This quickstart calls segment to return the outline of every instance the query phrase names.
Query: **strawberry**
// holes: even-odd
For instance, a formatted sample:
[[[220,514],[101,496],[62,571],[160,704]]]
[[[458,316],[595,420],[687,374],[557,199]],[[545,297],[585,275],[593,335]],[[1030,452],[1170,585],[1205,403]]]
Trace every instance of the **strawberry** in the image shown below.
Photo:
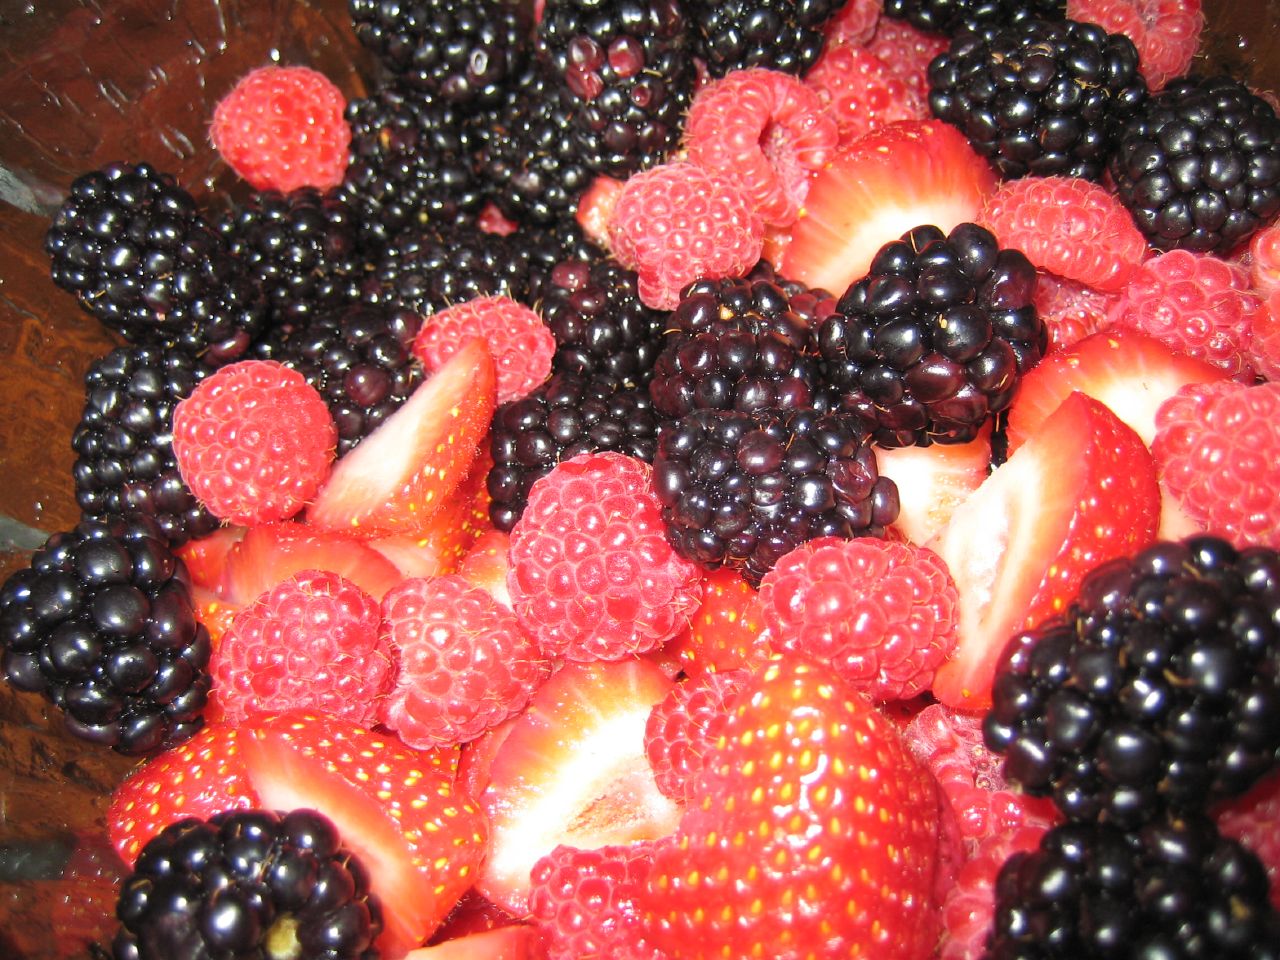
[[[671,960],[874,956],[880,960],[927,960],[935,945],[941,799],[930,775],[911,757],[893,724],[881,716],[870,701],[818,664],[798,657],[771,661],[745,682],[697,785],[701,801],[686,806],[673,841],[660,846],[640,904],[647,938]]]
[[[956,507],[986,479],[991,467],[991,429],[988,423],[973,440],[960,444],[936,444],[874,449],[879,474],[891,479],[897,487],[900,508],[893,526],[911,542],[923,545],[943,527]]]
[[[958,709],[979,711],[989,705],[991,686],[998,657],[1014,632],[1066,607],[1087,572],[1101,562],[1137,551],[1155,539],[1161,504],[1152,456],[1137,434],[1099,401],[1076,391],[954,512],[946,527],[928,544],[945,560],[960,592],[960,638],[954,657],[938,668],[932,690],[938,701]]]
[[[459,565],[458,572],[466,581],[485,590],[505,607],[512,608],[512,600],[507,585],[507,578],[510,568],[509,552],[510,548],[510,534],[504,531],[491,529],[477,537]]]
[[[651,709],[673,686],[657,667],[643,660],[631,659],[612,663],[567,664],[541,687],[524,713],[513,720],[488,767],[489,782],[478,799],[490,822],[490,851],[476,884],[480,893],[517,915],[527,912],[531,869],[537,860],[561,844],[587,849],[661,837],[674,830],[680,809],[659,791],[644,751],[644,731]]]
[[[601,174],[596,176],[578,200],[574,218],[587,238],[602,248],[608,247],[608,225],[615,205],[623,187],[623,181],[607,175]]]
[[[703,596],[699,606],[692,616],[688,627],[664,646],[664,652],[678,659],[681,669],[691,677],[761,665],[771,656],[756,589],[735,569],[725,566],[703,575]]]
[[[494,929],[473,933],[410,951],[404,960],[545,960],[547,954],[541,933],[535,927],[520,925],[509,925]]]
[[[469,472],[494,411],[496,400],[496,375],[492,356],[483,339],[468,340],[439,370],[417,387],[409,399],[374,431],[339,460],[307,511],[307,521],[320,529],[343,531],[363,538],[422,533]]]
[[[791,228],[780,260],[775,264],[782,275],[814,287],[841,293],[865,274],[880,247],[922,224],[932,224],[947,232],[960,223],[974,220],[997,181],[994,172],[955,128],[938,120],[893,122],[872,131],[841,150],[811,181],[804,210]]]
[[[205,536],[185,543],[175,548],[174,553],[183,560],[191,579],[192,586],[217,591],[230,552],[245,536],[247,528],[233,525],[224,526]]]

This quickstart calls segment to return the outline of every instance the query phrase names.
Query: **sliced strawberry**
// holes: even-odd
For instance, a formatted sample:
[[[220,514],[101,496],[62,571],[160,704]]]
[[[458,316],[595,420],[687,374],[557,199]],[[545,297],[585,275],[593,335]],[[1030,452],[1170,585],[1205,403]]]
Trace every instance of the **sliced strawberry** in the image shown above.
[[[665,645],[661,651],[691,677],[758,666],[770,657],[771,651],[757,591],[737,570],[724,566],[704,575],[702,600],[688,627]]]
[[[540,933],[535,927],[524,925],[511,925],[470,934],[411,951],[404,960],[543,960],[546,956],[546,948]]]
[[[936,444],[895,448],[875,448],[878,471],[893,480],[897,486],[900,506],[899,514],[894,526],[912,543],[923,544],[944,527],[954,511],[989,475],[991,463],[990,428],[988,424],[973,441],[962,444]]]
[[[399,409],[337,462],[307,512],[308,522],[321,529],[336,530],[365,538],[418,534],[429,528],[431,521],[468,473],[491,420],[496,400],[496,375],[492,357],[483,339],[469,340],[435,373],[422,383]]]
[[[643,745],[649,711],[672,689],[672,682],[651,662],[633,659],[614,662],[570,663],[544,683],[525,712],[516,718],[489,766],[489,783],[479,799],[491,822],[491,848],[476,886],[482,894],[517,915],[526,913],[532,866],[559,844],[587,848],[657,838],[672,832],[679,818],[679,807],[659,791]]]
[[[1100,402],[1079,392],[1069,396],[1038,430],[953,513],[948,524],[929,544],[947,563],[960,593],[960,641],[954,656],[937,670],[932,691],[939,701],[958,709],[979,710],[988,707],[995,664],[1012,633],[1062,609],[1075,593],[1083,576],[1101,562],[1135,552],[1153,541],[1161,511],[1153,458],[1139,436]]]
[[[840,294],[865,274],[880,247],[919,225],[932,224],[947,232],[960,223],[974,220],[998,181],[994,172],[957,129],[938,120],[892,122],[849,144],[812,179],[803,212],[793,225],[777,266],[783,276]]]
[[[510,567],[510,533],[496,529],[491,529],[480,535],[474,542],[460,564],[459,573],[469,582],[487,591],[499,602],[508,607],[513,606],[507,584],[507,577]]]
[[[174,552],[183,560],[190,575],[193,586],[216,590],[220,582],[228,554],[245,536],[246,528],[232,525],[219,528],[207,536],[190,541],[176,548]]]
[[[384,958],[398,958],[425,942],[471,884],[486,847],[486,826],[482,814],[469,798],[455,788],[452,777],[433,763],[431,754],[411,750],[392,737],[377,734],[348,721],[307,713],[293,713],[267,719],[250,729],[242,744],[249,779],[265,807],[277,809],[315,808],[333,821],[344,841],[369,869],[373,888],[383,907],[385,927],[377,943]]]

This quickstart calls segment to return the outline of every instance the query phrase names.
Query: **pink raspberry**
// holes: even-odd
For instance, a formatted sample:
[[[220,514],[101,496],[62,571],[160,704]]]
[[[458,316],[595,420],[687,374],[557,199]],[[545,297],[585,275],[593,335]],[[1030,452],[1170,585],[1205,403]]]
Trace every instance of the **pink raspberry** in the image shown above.
[[[701,88],[695,96],[685,124],[684,143],[688,159],[711,173],[737,181],[767,226],[784,226],[795,221],[807,193],[810,173],[827,164],[840,137],[835,118],[826,110],[818,92],[789,74],[762,68],[735,70]]]
[[[1280,490],[1275,481],[1275,464],[1280,458],[1280,383],[1266,382],[1251,386],[1228,380],[1186,385],[1159,407],[1156,416],[1156,433],[1151,447],[1162,488],[1175,497],[1187,516],[1202,528],[1229,538],[1239,546],[1258,544],[1280,549]]]
[[[1262,299],[1251,290],[1246,268],[1208,254],[1176,250],[1148,258],[1136,271],[1109,313],[1108,322],[1131,326],[1159,340],[1177,352],[1200,358],[1244,379],[1252,373],[1246,357],[1255,318],[1262,309]]]
[[[203,381],[174,408],[172,448],[183,479],[214,516],[242,526],[291,518],[314,496],[327,477],[335,455],[338,434],[328,407],[319,393],[297,372],[276,361],[248,360],[225,366]]]
[[[846,539],[823,537],[806,542],[782,557],[761,581],[759,594],[765,622],[776,652],[803,654],[830,665],[832,670],[876,700],[908,699],[928,689],[937,667],[950,655],[956,645],[959,615],[957,589],[942,558],[928,548],[873,538]]]
[[[895,121],[929,119],[930,113],[927,102],[899,73],[866,48],[843,44],[827,47],[805,76],[804,83],[815,91],[837,123],[840,146],[849,143],[872,129]]]
[[[1265,297],[1280,289],[1280,219],[1267,227],[1255,233],[1249,244],[1249,266],[1251,283],[1254,290]]]
[[[915,92],[916,96],[927,102],[929,93],[928,66],[935,57],[948,49],[949,41],[945,35],[927,33],[916,28],[903,20],[881,16],[871,39],[866,45],[867,50],[875,55],[898,74],[901,79]]]
[[[764,223],[748,198],[732,178],[714,174],[691,162],[677,160],[629,177],[617,197],[609,222],[610,250],[621,263],[638,274],[637,289],[641,300],[652,309],[671,310],[678,304],[680,289],[695,280],[744,275],[761,257]]]
[[[327,570],[303,570],[273,587],[236,615],[222,637],[211,665],[214,696],[228,722],[237,724],[258,713],[280,713],[296,709],[318,711],[368,726],[376,721],[378,703],[391,684],[391,658],[379,635],[379,602],[351,581]]]
[[[703,768],[708,751],[716,743],[730,702],[751,671],[741,669],[707,674],[681,682],[653,708],[645,729],[645,751],[652,767],[657,785],[664,794],[682,803],[692,802],[697,793],[697,779]]]
[[[419,750],[468,742],[522,710],[551,671],[552,663],[540,653],[537,643],[523,630],[513,612],[496,601],[492,595],[456,574],[429,578],[409,578],[387,592],[382,604],[382,637],[400,668],[393,688],[381,705],[380,719],[408,745]]]
[[[1146,254],[1147,242],[1121,201],[1102,187],[1085,179],[1066,177],[1027,177],[1003,182],[987,199],[978,220],[998,236],[1002,246],[1021,250],[1039,268],[1109,293],[1123,289]]]
[[[1220,832],[1225,836],[1236,840],[1251,850],[1263,863],[1270,879],[1271,903],[1280,911],[1280,828],[1280,770],[1256,783],[1246,794],[1215,809],[1214,814]]]
[[[534,310],[506,296],[496,295],[480,297],[451,306],[425,317],[413,344],[413,352],[430,373],[440,369],[468,339],[479,337],[487,342],[494,361],[497,375],[497,403],[505,403],[525,396],[549,376],[555,347],[554,335]]]
[[[1254,319],[1253,329],[1246,357],[1248,362],[1260,376],[1271,381],[1280,381],[1280,286],[1276,286],[1267,296],[1262,308]]]
[[[654,649],[686,627],[702,596],[698,567],[676,554],[666,539],[660,504],[653,487],[651,467],[642,461],[614,452],[577,455],[560,463],[532,485],[524,513],[511,532],[509,588],[513,606],[521,623],[539,642],[545,655],[579,661],[620,659]]]
[[[1038,314],[1051,333],[1051,349],[1063,349],[1105,327],[1109,309],[1116,299],[1116,295],[1104,293],[1084,284],[1040,271],[1034,296],[1034,303]]]
[[[1205,22],[1201,0],[1068,0],[1066,15],[1073,20],[1095,23],[1114,33],[1122,33],[1131,39],[1138,51],[1140,69],[1151,91],[1159,91],[1171,80],[1186,73],[1199,47],[1200,35]]]
[[[883,0],[847,0],[843,6],[828,22],[824,29],[827,49],[840,45],[861,46],[869,42],[874,35],[883,10]]]

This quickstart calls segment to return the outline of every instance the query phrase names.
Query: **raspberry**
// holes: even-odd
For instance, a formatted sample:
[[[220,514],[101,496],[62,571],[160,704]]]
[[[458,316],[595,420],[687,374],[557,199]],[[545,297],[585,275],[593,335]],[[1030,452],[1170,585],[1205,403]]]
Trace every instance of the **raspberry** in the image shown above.
[[[835,119],[826,109],[817,91],[789,74],[762,68],[736,70],[704,86],[694,97],[685,125],[684,142],[688,159],[714,174],[736,180],[767,226],[784,226],[796,220],[807,193],[810,172],[821,168],[831,158],[840,136]]]
[[[1140,69],[1153,93],[1163,88],[1169,81],[1186,73],[1199,46],[1200,36],[1205,20],[1201,8],[1201,0],[1067,0],[1067,17],[1074,20],[1096,23],[1111,33],[1123,33],[1133,41],[1139,53]]]
[[[691,677],[760,666],[771,655],[757,591],[735,568],[724,566],[704,574],[702,601],[687,629],[666,645],[665,652],[677,658],[683,671]]]
[[[777,652],[804,654],[829,665],[842,678],[877,700],[909,699],[929,688],[935,669],[955,648],[959,615],[957,589],[941,557],[924,547],[872,538],[820,537],[801,545],[782,557],[760,582],[760,600],[772,644]]]
[[[244,526],[290,518],[311,500],[329,473],[337,445],[337,430],[325,401],[300,373],[276,361],[248,360],[225,366],[206,379],[174,407],[172,449],[183,479],[214,516]]]
[[[522,710],[551,671],[551,662],[540,654],[536,642],[522,629],[511,610],[497,602],[491,594],[456,574],[429,578],[409,578],[387,592],[382,605],[382,638],[400,665],[395,685],[381,706],[380,719],[408,745],[418,750],[467,742]]]
[[[948,49],[949,40],[945,35],[926,33],[901,20],[881,16],[871,39],[866,46],[867,50],[895,71],[917,96],[927,102],[929,93],[928,68],[931,61],[938,55]]]
[[[1163,342],[1176,351],[1204,360],[1245,379],[1251,372],[1245,357],[1255,317],[1262,311],[1262,299],[1249,288],[1248,271],[1243,267],[1208,254],[1177,249],[1148,259],[1134,273],[1122,295],[1109,312],[1108,322],[1131,326]]]
[[[1185,386],[1158,408],[1152,450],[1162,487],[1176,498],[1189,518],[1201,527],[1230,539],[1237,547],[1256,544],[1280,548],[1280,491],[1275,482],[1274,465],[1280,458],[1280,383],[1261,383],[1252,386],[1226,380]]]
[[[701,585],[696,566],[679,556],[668,544],[649,465],[620,453],[582,454],[563,461],[532,485],[525,510],[511,533],[509,588],[513,605],[522,625],[539,640],[544,654],[582,661],[598,659],[615,660],[652,650],[686,627],[700,600]]]
[[[1280,287],[1280,220],[1254,234],[1248,248],[1250,276],[1253,289],[1264,296],[1268,296]]]
[[[695,280],[744,275],[760,258],[764,228],[761,218],[732,178],[716,175],[691,162],[677,160],[629,177],[618,196],[609,222],[610,251],[625,266],[638,274],[637,291],[643,303],[653,309],[672,310],[678,303],[680,289]]]
[[[839,45],[862,46],[871,40],[881,19],[883,0],[847,0],[843,7],[828,22],[825,28],[826,50]]]
[[[664,794],[682,803],[694,802],[698,796],[698,777],[704,765],[706,755],[719,738],[723,719],[727,716],[728,705],[751,671],[741,669],[731,671],[705,674],[682,682],[653,708],[645,728],[645,751],[652,767],[656,783]]]
[[[214,682],[214,696],[228,723],[241,723],[256,713],[280,713],[296,709],[319,711],[368,726],[376,720],[377,704],[391,683],[391,661],[384,643],[379,641],[379,606],[376,600],[350,580],[329,571],[304,570],[278,584],[237,614],[223,636],[211,666]]]
[[[529,307],[506,296],[494,295],[479,297],[445,308],[425,318],[413,346],[414,355],[432,372],[441,368],[466,340],[479,336],[487,341],[496,366],[498,388],[497,401],[503,403],[523,397],[544,381],[550,373],[556,340],[539,315]]]
[[[325,190],[338,186],[343,181],[352,133],[344,117],[346,102],[342,92],[320,72],[309,68],[267,66],[248,73],[216,107],[210,132],[212,142],[225,161],[256,190],[278,190],[285,193],[307,186]]]
[[[1059,277],[1042,271],[1039,275],[1033,300],[1037,313],[1050,332],[1051,342],[1050,350],[1060,350],[1096,332],[1106,325],[1108,312],[1118,295],[1103,293],[1085,284]]]
[[[1146,241],[1122,203],[1102,187],[1083,178],[1055,177],[1028,177],[1003,182],[987,199],[979,221],[997,235],[1002,246],[1020,249],[1038,268],[1110,293],[1122,290],[1148,251]]]
[[[804,78],[805,84],[815,90],[838,126],[840,145],[848,144],[875,127],[901,120],[923,120],[931,117],[926,100],[893,68],[864,47],[843,44],[827,47]]]
[[[1246,794],[1218,807],[1213,813],[1222,836],[1236,840],[1248,847],[1263,862],[1270,880],[1270,898],[1273,905],[1280,910],[1280,832],[1276,829],[1280,821],[1280,770],[1259,782]]]
[[[1280,285],[1268,294],[1262,308],[1254,318],[1253,335],[1250,340],[1246,358],[1259,375],[1268,380],[1280,382]]]

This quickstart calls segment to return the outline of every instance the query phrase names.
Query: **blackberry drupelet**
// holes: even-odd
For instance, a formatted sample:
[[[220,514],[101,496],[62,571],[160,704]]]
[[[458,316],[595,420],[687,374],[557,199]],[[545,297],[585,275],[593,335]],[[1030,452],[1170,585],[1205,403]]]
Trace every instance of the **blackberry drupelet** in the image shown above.
[[[169,176],[146,164],[113,163],[76,179],[44,238],[54,283],[75,295],[84,309],[131,342],[177,346],[217,364],[241,358],[262,329],[267,315],[266,301],[242,264],[232,255],[225,241],[200,213],[192,196]]]
[[[406,85],[435,94],[446,101],[471,110],[495,103],[508,83],[518,74],[527,56],[527,25],[521,22],[521,6],[511,0],[350,0],[349,7],[356,36],[390,72],[401,77]]]
[[[487,479],[491,520],[499,530],[510,531],[523,512],[532,483],[550,471],[559,462],[582,453],[608,451],[623,453],[652,463],[662,419],[655,413],[645,389],[629,386],[604,372],[590,376],[559,371],[527,396],[499,406],[489,432],[493,463]]]
[[[696,80],[691,27],[678,0],[546,0],[537,29],[537,53],[572,94],[574,136],[580,156],[591,170],[624,179],[631,173],[660,163],[677,146]]]
[[[1119,131],[1147,99],[1147,87],[1138,67],[1138,52],[1130,39],[1122,34],[1110,34],[1095,24],[1067,20],[1053,21],[1029,19],[1009,24],[962,31],[952,40],[950,48],[931,62],[928,73],[930,106],[934,115],[958,128],[1004,177],[1064,175],[1100,180]]]
[[[1061,20],[1066,18],[1066,0],[957,0],[885,0],[883,11],[885,15],[895,19],[904,20],[920,30],[952,36],[961,30],[969,27],[998,26],[1027,19]]]
[[[206,821],[190,817],[171,824],[146,844],[121,888],[116,912],[121,924],[113,944],[113,960],[376,960],[379,954],[373,943],[382,928],[382,910],[371,890],[368,871],[358,858],[345,848],[332,822],[315,810],[299,809],[282,813],[254,809],[218,813]]]
[[[686,0],[689,14],[694,23],[695,50],[705,61],[710,76],[719,78],[734,69],[761,67],[798,75],[804,73],[817,59],[823,49],[825,25],[844,7],[846,0]]]
[[[826,382],[833,392],[832,403],[859,410],[876,421],[875,440],[884,447],[968,442],[987,420],[1010,405],[1023,374],[1038,363],[1048,347],[1048,333],[1032,302],[1037,276],[1035,268],[1021,251],[999,248],[996,236],[977,224],[963,223],[945,235],[936,226],[920,226],[878,251],[866,277],[852,285],[838,302],[837,310],[819,325],[817,336]]]
[[[1161,542],[1130,558],[1117,559],[1093,570],[1063,614],[1011,638],[999,662],[984,730],[987,746],[1004,755],[1005,776],[1034,795],[1050,795],[1069,819],[1109,821],[1128,828],[1142,823],[1159,810],[1194,811],[1213,801],[1243,793],[1280,760],[1280,553],[1263,547],[1238,551],[1224,540],[1203,535],[1180,542]]]
[[[210,368],[182,351],[154,346],[125,346],[94,362],[85,378],[85,404],[71,444],[77,456],[72,470],[77,501],[83,518],[103,521],[114,515],[151,517],[172,548],[211,533],[220,526],[182,479],[172,448],[172,417],[175,406],[210,372]]]
[[[821,536],[882,536],[898,515],[898,492],[893,480],[879,475],[870,439],[870,424],[856,413],[821,413],[812,409],[750,413],[701,409],[663,427],[654,459],[655,489],[661,501],[669,540],[680,554],[708,569],[729,565],[756,586],[781,556],[802,543]]]
[[[529,306],[538,307],[544,297],[550,294],[552,287],[551,275],[557,266],[564,261],[584,261],[593,263],[608,257],[608,253],[587,237],[582,228],[573,217],[566,217],[538,227],[528,227],[517,230],[509,236],[509,242],[526,251],[529,259],[528,281],[524,300]]]
[[[1165,250],[1178,248],[1226,254],[1273,220],[1280,208],[1280,121],[1273,106],[1237,81],[1225,77],[1176,79],[1142,106],[1120,133],[1108,166],[1118,195],[1152,245]]]
[[[1268,879],[1264,866],[1250,850],[1220,835],[1211,819],[1198,813],[1180,817],[1157,816],[1132,832],[1105,824],[1063,824],[1046,832],[1036,851],[1015,853],[1002,867],[996,882],[994,920],[985,960],[1073,960],[1195,958],[1206,960],[1276,960],[1280,955],[1280,916],[1268,900]]]
[[[145,517],[82,522],[71,531],[54,534],[32,558],[29,566],[11,575],[0,589],[0,645],[5,676],[18,689],[40,693],[62,710],[71,733],[131,756],[148,755],[182,742],[199,730],[211,683],[208,667],[211,647],[208,631],[195,618],[186,566],[172,553],[158,526]]]

